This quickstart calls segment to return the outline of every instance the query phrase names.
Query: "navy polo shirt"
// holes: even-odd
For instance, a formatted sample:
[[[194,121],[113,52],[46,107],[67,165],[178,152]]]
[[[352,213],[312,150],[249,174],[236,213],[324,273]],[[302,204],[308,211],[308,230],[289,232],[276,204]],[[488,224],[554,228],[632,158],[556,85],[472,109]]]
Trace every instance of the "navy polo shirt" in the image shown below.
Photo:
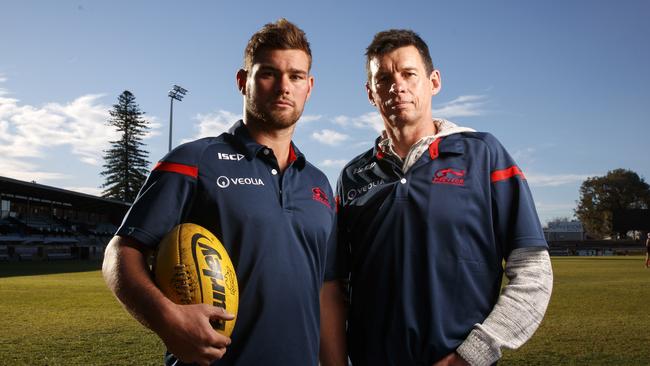
[[[117,235],[129,236],[154,249],[166,233],[181,222],[191,222],[205,227],[218,237],[230,255],[238,277],[240,295],[238,317],[225,357],[213,365],[317,365],[319,348],[319,293],[323,281],[337,278],[334,253],[336,245],[334,204],[332,191],[325,175],[307,161],[295,146],[291,144],[290,165],[280,174],[274,152],[252,140],[243,122],[239,121],[228,132],[217,137],[205,138],[179,146],[160,161],[153,170],[118,230]],[[166,364],[173,364],[175,357],[167,355]]]
[[[495,305],[499,294],[503,270],[502,262],[513,249],[532,246],[547,247],[524,175],[498,141],[489,133],[465,132],[436,139],[418,161],[404,175],[400,163],[382,153],[377,146],[352,160],[342,171],[337,190],[339,205],[339,245],[349,246],[350,304],[348,337],[350,356],[354,365],[430,365],[455,350],[466,338],[474,324],[483,322]]]

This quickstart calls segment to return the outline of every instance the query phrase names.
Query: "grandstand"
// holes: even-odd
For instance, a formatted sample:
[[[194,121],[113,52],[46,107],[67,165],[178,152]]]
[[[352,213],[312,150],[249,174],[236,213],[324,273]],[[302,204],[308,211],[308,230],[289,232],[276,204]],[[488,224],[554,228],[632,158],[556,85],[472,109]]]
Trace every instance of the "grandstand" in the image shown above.
[[[646,236],[644,231],[635,232],[644,234],[633,238],[614,239],[604,240],[595,240],[587,235],[581,222],[577,220],[566,221],[557,221],[549,222],[547,227],[543,228],[545,238],[549,246],[549,252],[551,256],[599,256],[622,255],[639,255],[645,253],[645,246],[642,238]],[[636,224],[628,224],[632,221],[620,220],[628,230],[646,230],[649,228]],[[643,210],[636,210],[637,217],[648,212]]]
[[[643,254],[645,249],[644,242],[640,240],[587,240],[579,241],[565,240],[563,241],[548,241],[549,247],[549,252],[551,256],[566,256],[570,255],[581,256],[600,256],[623,255],[639,255]]]
[[[0,260],[45,260],[68,259],[101,259],[105,246],[116,230],[129,207],[128,203],[30,182],[22,181],[0,176]]]
[[[101,259],[106,245],[113,235],[131,205],[127,203],[31,182],[22,181],[0,176],[0,260],[22,260]],[[645,249],[643,240],[591,240],[585,235],[581,222],[573,221],[553,223],[543,230],[549,246],[550,254],[554,256],[577,255],[614,255],[643,254]],[[642,239],[650,229],[650,210],[627,211],[614,215],[615,228],[621,231],[633,229],[642,230]]]

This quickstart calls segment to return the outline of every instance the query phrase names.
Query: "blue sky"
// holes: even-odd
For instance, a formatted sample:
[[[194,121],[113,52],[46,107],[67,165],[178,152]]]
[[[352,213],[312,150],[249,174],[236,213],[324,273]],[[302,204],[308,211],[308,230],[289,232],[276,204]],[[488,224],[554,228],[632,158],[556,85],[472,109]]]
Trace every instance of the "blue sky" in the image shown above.
[[[152,164],[167,152],[169,109],[168,90],[176,83],[190,90],[183,101],[174,105],[173,145],[201,136],[220,134],[242,114],[242,100],[235,87],[235,73],[242,63],[243,50],[250,35],[264,24],[284,16],[304,29],[312,45],[315,87],[293,139],[310,160],[335,181],[343,164],[370,146],[382,123],[365,94],[364,50],[376,32],[390,28],[412,28],[429,43],[435,66],[442,72],[442,92],[433,99],[434,115],[498,136],[527,176],[542,221],[573,214],[581,182],[589,176],[602,175],[615,168],[631,169],[650,180],[650,2],[641,0],[619,1],[460,1],[258,1],[236,2],[216,1],[0,1],[0,175],[96,194],[100,193],[102,151],[116,134],[105,125],[110,107],[125,88],[131,91],[153,127],[146,142]]]

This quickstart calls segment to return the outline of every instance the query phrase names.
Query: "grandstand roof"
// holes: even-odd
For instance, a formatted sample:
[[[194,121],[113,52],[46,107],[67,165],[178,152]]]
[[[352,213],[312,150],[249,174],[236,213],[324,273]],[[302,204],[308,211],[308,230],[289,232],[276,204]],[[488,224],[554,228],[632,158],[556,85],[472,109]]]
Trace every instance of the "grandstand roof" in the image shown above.
[[[82,193],[40,184],[33,182],[27,182],[0,176],[0,193],[27,198],[35,198],[47,202],[52,202],[64,204],[69,204],[77,210],[85,210],[93,212],[105,210],[115,211],[113,210],[125,211],[129,208],[130,204],[122,201],[94,196],[89,194]]]

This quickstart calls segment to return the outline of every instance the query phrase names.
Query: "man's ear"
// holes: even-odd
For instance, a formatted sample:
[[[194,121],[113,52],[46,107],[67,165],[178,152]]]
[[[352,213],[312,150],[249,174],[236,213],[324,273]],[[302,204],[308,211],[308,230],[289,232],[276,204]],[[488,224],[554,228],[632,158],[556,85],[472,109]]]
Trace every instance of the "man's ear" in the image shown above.
[[[365,85],[366,88],[368,99],[371,105],[376,106],[376,102],[374,101],[373,92],[368,81]]]
[[[432,91],[432,95],[435,95],[439,93],[441,89],[441,76],[439,70],[435,69],[434,69],[431,74],[429,78],[431,82]]]
[[[239,69],[236,74],[236,81],[238,89],[242,95],[246,95],[246,86],[247,76],[248,72],[247,71],[243,69]]]
[[[311,74],[308,78],[308,82],[309,88],[307,95],[307,99],[309,99],[310,96],[313,89],[314,83],[314,78]]]

